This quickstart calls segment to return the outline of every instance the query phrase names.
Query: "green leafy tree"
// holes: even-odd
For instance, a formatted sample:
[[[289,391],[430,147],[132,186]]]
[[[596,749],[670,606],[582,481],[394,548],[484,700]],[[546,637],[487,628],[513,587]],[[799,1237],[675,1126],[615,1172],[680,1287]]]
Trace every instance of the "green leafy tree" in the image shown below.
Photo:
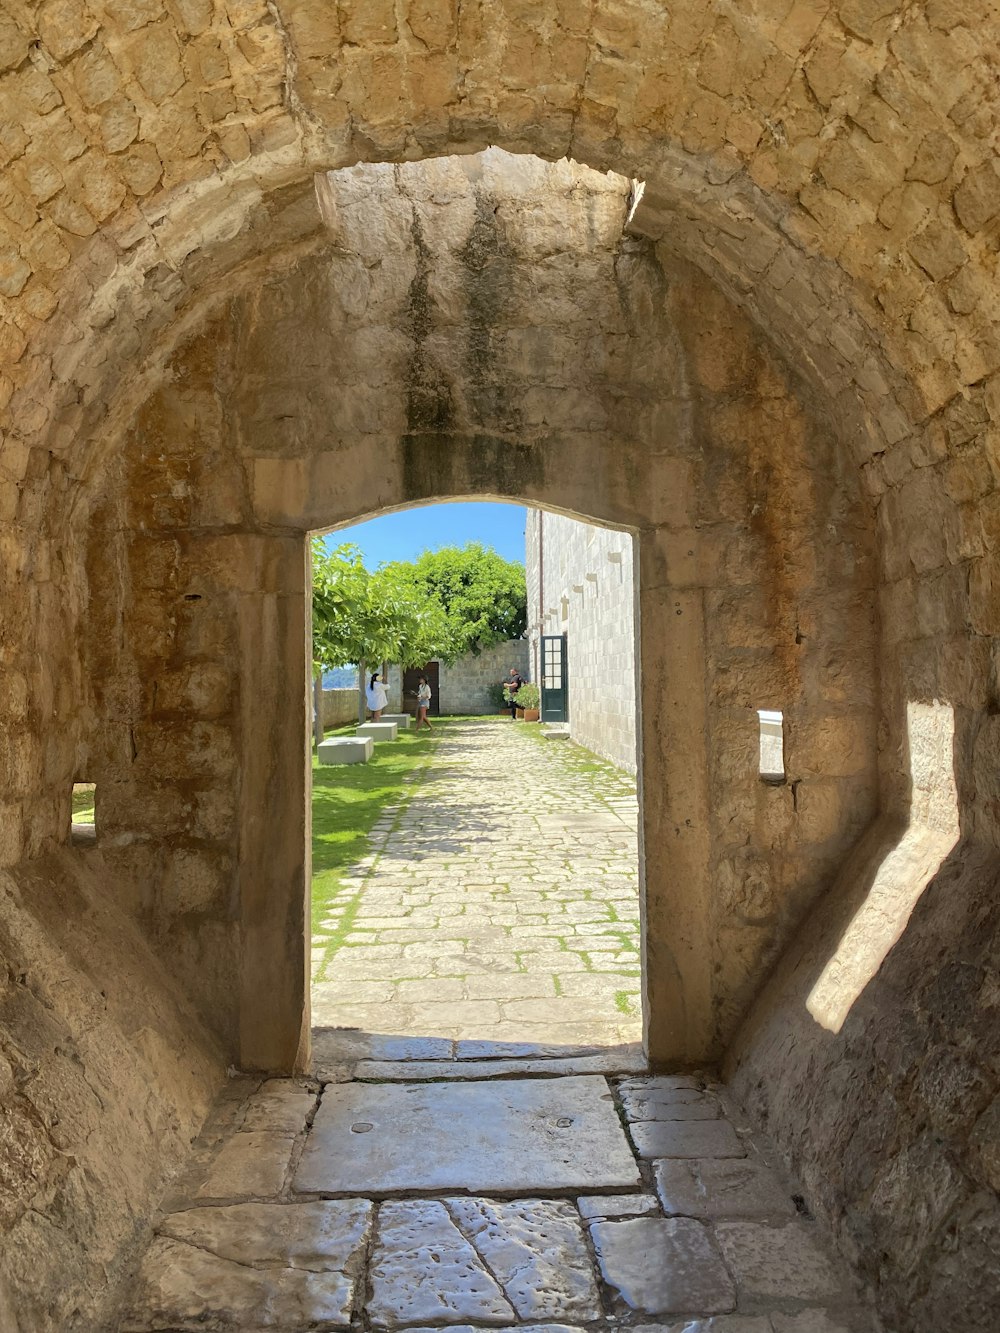
[[[495,644],[522,637],[526,628],[527,616],[525,570],[521,564],[506,560],[496,552],[475,541],[461,548],[449,547],[424,552],[415,562],[396,562],[383,567],[383,572],[409,587],[426,603],[439,605],[444,613],[446,637],[435,655],[450,663],[469,652],[476,654]]]
[[[364,718],[364,679],[366,664],[392,662],[404,667],[419,664],[438,654],[448,628],[440,605],[421,596],[414,587],[387,567],[373,573],[366,571],[360,549],[348,543],[329,551],[319,538],[312,543],[312,648],[315,681],[319,682],[324,671],[350,663],[359,666],[359,718]],[[316,730],[317,740],[322,736],[321,722],[317,716]],[[317,685],[317,715],[319,711],[321,685]]]

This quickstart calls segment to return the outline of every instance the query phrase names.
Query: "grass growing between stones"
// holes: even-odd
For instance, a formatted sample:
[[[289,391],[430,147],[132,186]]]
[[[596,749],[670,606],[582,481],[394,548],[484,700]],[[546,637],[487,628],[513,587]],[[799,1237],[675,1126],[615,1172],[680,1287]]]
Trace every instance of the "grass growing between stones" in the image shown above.
[[[560,755],[567,768],[583,777],[592,791],[595,799],[606,805],[617,799],[636,797],[636,778],[571,739],[555,741],[547,740],[538,724],[526,723],[519,726],[519,733],[537,744],[544,746],[558,745]]]
[[[312,807],[312,926],[314,943],[333,953],[349,930],[358,904],[342,901],[342,880],[345,871],[368,852],[370,831],[385,810],[406,801],[415,788],[413,780],[429,765],[436,743],[435,733],[407,731],[402,732],[395,742],[375,744],[373,757],[367,764],[324,766],[313,760]],[[324,929],[322,924],[333,913],[340,917],[335,929]]]

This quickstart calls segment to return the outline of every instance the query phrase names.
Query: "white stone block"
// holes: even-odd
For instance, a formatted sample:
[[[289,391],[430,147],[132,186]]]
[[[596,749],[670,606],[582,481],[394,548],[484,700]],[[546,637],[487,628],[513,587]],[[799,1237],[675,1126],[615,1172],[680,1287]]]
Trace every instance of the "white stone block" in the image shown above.
[[[354,738],[331,738],[320,743],[318,747],[318,756],[320,764],[344,764],[365,763],[372,757],[374,740],[367,736]]]
[[[409,728],[413,720],[410,714],[402,713],[389,713],[383,712],[380,719],[381,722],[389,723],[393,723],[401,730],[405,730]]]
[[[395,723],[379,721],[366,723],[358,726],[354,735],[360,737],[369,737],[374,741],[380,742],[397,740],[398,734],[398,729]]]

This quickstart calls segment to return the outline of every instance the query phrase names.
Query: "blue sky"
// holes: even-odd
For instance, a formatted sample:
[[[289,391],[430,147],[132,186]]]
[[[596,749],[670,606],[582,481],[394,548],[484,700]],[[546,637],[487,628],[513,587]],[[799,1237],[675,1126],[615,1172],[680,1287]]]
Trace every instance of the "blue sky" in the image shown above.
[[[494,548],[506,559],[524,563],[525,507],[518,505],[484,502],[463,502],[422,506],[386,515],[327,534],[325,540],[328,548],[351,541],[362,549],[366,568],[374,569],[383,562],[414,559],[425,550],[475,541]]]

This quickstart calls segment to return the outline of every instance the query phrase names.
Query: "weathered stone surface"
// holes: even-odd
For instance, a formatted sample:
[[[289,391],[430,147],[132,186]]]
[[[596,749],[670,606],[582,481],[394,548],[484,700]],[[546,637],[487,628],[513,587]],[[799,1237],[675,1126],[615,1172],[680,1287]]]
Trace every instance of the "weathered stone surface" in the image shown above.
[[[733,1158],[746,1156],[746,1148],[729,1122],[724,1120],[698,1121],[658,1120],[641,1120],[630,1123],[629,1130],[640,1156],[650,1158],[667,1157],[690,1158]]]
[[[604,1079],[585,1076],[495,1084],[331,1085],[326,1090],[293,1181],[295,1191],[352,1192],[360,1181],[367,1192],[380,1193],[408,1189],[452,1190],[466,1185],[472,1169],[482,1191],[552,1190],[586,1186],[631,1187],[640,1181]],[[372,1127],[360,1133],[352,1127],[360,1124]],[[420,1154],[412,1147],[419,1140]]]
[[[199,1199],[221,1199],[248,1196],[275,1196],[284,1184],[295,1139],[291,1134],[279,1135],[263,1130],[236,1133],[222,1145],[196,1193]]]
[[[496,1328],[494,1333],[578,1333],[578,1329],[562,1324],[546,1323],[544,1324],[521,1324]],[[456,1325],[448,1324],[449,1333],[476,1333],[476,1329],[472,1325],[464,1324]],[[408,1327],[408,1333],[434,1333],[442,1326],[438,1325],[433,1327]]]
[[[575,1210],[568,1203],[540,1201],[516,1201],[504,1204],[485,1201],[452,1199],[446,1205],[453,1220],[475,1246],[521,1320],[556,1318],[586,1322],[601,1318],[601,1305],[581,1223]]]
[[[844,1294],[844,1274],[830,1258],[821,1245],[815,1227],[802,1222],[773,1226],[750,1222],[721,1222],[715,1232],[727,1264],[734,1276],[741,1299],[766,1300],[820,1300]]]
[[[537,1060],[529,1058],[513,1059],[409,1062],[363,1061],[356,1066],[355,1076],[360,1079],[403,1081],[426,1079],[484,1080],[529,1075],[554,1076],[614,1073],[630,1066],[642,1065],[642,1054],[618,1056],[571,1056],[567,1058]],[[595,1026],[600,1020],[594,1019]]]
[[[636,1327],[636,1333],[773,1333],[773,1327],[770,1319],[766,1316],[723,1315],[700,1319],[683,1320],[677,1323],[663,1324],[641,1324]]]
[[[292,1080],[268,1080],[248,1101],[240,1128],[245,1132],[263,1132],[280,1137],[298,1135],[305,1127],[307,1118],[315,1108],[319,1094]]]
[[[636,1194],[634,1195],[607,1195],[583,1196],[577,1199],[577,1205],[581,1215],[588,1219],[626,1217],[634,1217],[659,1212],[657,1199],[649,1195]]]
[[[515,1320],[515,1311],[471,1244],[458,1230],[442,1202],[410,1200],[387,1203],[380,1208],[377,1237],[371,1260],[370,1276],[371,1296],[366,1310],[374,1328],[395,1329],[430,1319],[460,1323],[464,1320],[494,1325]]]
[[[123,1328],[130,1330],[225,1328],[294,1330],[303,1326],[348,1327],[371,1224],[372,1206],[364,1201],[346,1200],[299,1204],[247,1204],[192,1209],[170,1215],[162,1222],[159,1235],[145,1257]]]
[[[711,1158],[658,1161],[655,1166],[655,1178],[658,1195],[665,1214],[704,1218],[744,1218],[792,1216],[796,1210],[792,1199],[776,1175],[760,1161],[750,1158],[740,1160]]]
[[[258,0],[58,0],[5,6],[0,28],[4,306],[0,326],[2,661],[0,764],[3,774],[4,923],[23,941],[25,920],[56,899],[85,942],[23,966],[4,948],[12,993],[3,1046],[22,1105],[12,1155],[20,1221],[1,1263],[23,1321],[100,1323],[111,1251],[147,1207],[197,1116],[185,1063],[196,1020],[157,983],[110,986],[89,909],[57,895],[69,862],[25,871],[66,838],[67,791],[82,764],[114,793],[97,846],[109,955],[169,969],[224,1049],[200,1066],[291,1070],[299,1048],[304,986],[301,872],[303,605],[269,581],[275,562],[237,560],[243,591],[220,591],[179,563],[158,583],[142,569],[139,534],[169,535],[180,557],[202,533],[251,526],[249,484],[284,512],[262,542],[290,545],[302,579],[302,531],[447,493],[525,499],[642,531],[644,820],[649,946],[650,1047],[689,1060],[721,1056],[768,974],[776,976],[732,1058],[754,1114],[795,1158],[809,1196],[876,1277],[887,1325],[992,1327],[987,1163],[969,1137],[949,1087],[996,1095],[996,1016],[983,949],[997,951],[993,650],[1000,614],[993,525],[997,412],[995,11],[967,0],[709,5],[370,6]],[[465,229],[436,225],[440,191],[406,214],[377,208],[338,256],[350,279],[316,283],[334,325],[311,319],[292,270],[316,238],[315,171],[475,149],[488,142],[642,177],[646,186],[623,242],[626,197],[595,286],[568,241],[587,231],[548,217],[532,236],[522,209],[481,194]],[[959,838],[935,881],[915,884],[913,911],[833,1033],[809,1014],[807,999],[857,901],[818,951],[798,945],[799,977],[774,966],[876,809],[898,824],[911,818],[907,705],[936,699],[954,709]],[[198,657],[238,663],[238,708],[207,725],[190,712],[149,726],[157,680]],[[763,702],[787,707],[789,783],[763,792],[753,780],[752,711]],[[174,853],[207,846],[229,865],[212,904],[168,893]],[[387,238],[416,234],[427,254],[441,231],[476,243],[451,284],[407,242],[387,261]],[[26,1056],[21,1008],[56,996],[57,1027]],[[967,250],[961,269],[921,267],[908,243],[931,223],[934,255]],[[476,445],[467,452],[444,429],[471,402]],[[656,325],[691,290],[678,349]],[[331,441],[336,483],[315,486],[314,457]],[[964,1075],[931,1066],[942,1043],[963,1054]],[[104,1132],[92,1133],[86,1081],[100,1088]],[[519,301],[524,252],[507,241],[530,235],[529,300]],[[22,1155],[54,1161],[65,1177],[18,1169]],[[375,275],[396,270],[403,301],[389,302]],[[667,393],[691,409],[694,433],[678,427]],[[123,1068],[155,1090],[143,1113]],[[291,367],[252,339],[266,325]],[[247,444],[251,458],[216,448],[218,433]],[[434,357],[448,323],[455,346]],[[170,391],[145,411],[162,375]],[[572,168],[551,168],[568,193]]]
[[[633,1220],[596,1222],[590,1228],[604,1281],[619,1294],[628,1309],[649,1314],[665,1314],[698,1311],[709,1314],[734,1310],[737,1293],[710,1231],[700,1223],[683,1218],[673,1219],[638,1218]]]
[[[318,1271],[356,1267],[369,1232],[373,1206],[365,1200],[332,1200],[297,1204],[270,1204],[252,1203],[199,1207],[168,1215],[159,1225],[159,1234],[212,1251],[222,1258],[253,1265],[269,1263]]]
[[[620,1094],[625,1111],[630,1121],[653,1120],[700,1120],[721,1118],[722,1112],[718,1100],[698,1084],[697,1080],[681,1077],[663,1076],[644,1080],[630,1080],[620,1085]]]

